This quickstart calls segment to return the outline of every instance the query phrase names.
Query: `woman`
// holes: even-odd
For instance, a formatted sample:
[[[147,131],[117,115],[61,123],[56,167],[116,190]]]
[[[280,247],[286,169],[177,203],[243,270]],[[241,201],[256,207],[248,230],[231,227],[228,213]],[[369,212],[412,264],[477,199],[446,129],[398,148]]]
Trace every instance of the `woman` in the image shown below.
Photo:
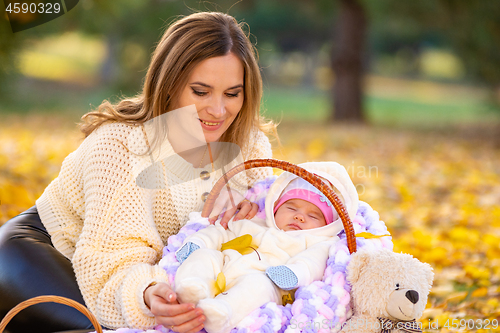
[[[22,270],[13,278],[0,275],[0,301],[0,310],[4,311],[26,298],[48,293],[71,297],[85,303],[106,328],[126,327],[147,328],[157,323],[179,332],[195,332],[201,329],[205,319],[200,309],[195,309],[193,304],[179,304],[167,281],[166,273],[156,265],[169,236],[176,233],[187,220],[189,212],[201,209],[207,191],[216,181],[215,177],[206,178],[218,154],[211,155],[210,143],[229,142],[240,146],[244,159],[269,158],[272,154],[269,141],[262,131],[276,128],[272,123],[264,123],[259,113],[262,84],[259,70],[251,44],[235,19],[223,13],[196,13],[174,22],[166,31],[157,46],[146,76],[142,93],[137,97],[123,100],[115,106],[105,101],[97,111],[84,115],[81,129],[87,136],[79,148],[65,159],[59,175],[47,188],[34,207],[8,222],[0,230],[0,273],[14,253],[25,252],[25,243],[29,243],[31,252],[25,254],[31,280],[41,281],[41,285],[28,292],[23,286],[28,282]],[[144,124],[163,114],[192,105],[196,106],[197,120],[207,144],[207,149],[181,149],[183,140],[169,132],[167,141],[160,136],[148,137]],[[184,181],[182,173],[173,187],[149,190],[138,185],[134,161],[142,155],[137,150],[146,154],[159,146],[182,157],[169,166],[173,174],[187,172],[200,175],[200,182]],[[41,332],[90,327],[86,321],[75,314],[54,319],[54,315],[41,315],[30,322],[21,314],[10,330]],[[243,201],[225,213],[223,224],[234,215],[236,219],[255,216],[258,205]],[[44,255],[55,248],[61,265],[55,265],[50,253],[46,262],[52,265],[49,271],[36,265],[33,253]],[[253,169],[247,174],[250,184],[269,175],[269,169]],[[74,283],[70,263],[65,258],[71,260],[83,301]],[[18,235],[28,228],[28,242]],[[53,318],[44,329],[41,320],[49,321],[47,317]],[[41,236],[45,239],[30,242],[30,238]],[[36,249],[41,241],[45,251]],[[214,222],[220,211],[211,214]],[[133,137],[142,130],[144,136]],[[44,282],[55,278],[55,283]]]

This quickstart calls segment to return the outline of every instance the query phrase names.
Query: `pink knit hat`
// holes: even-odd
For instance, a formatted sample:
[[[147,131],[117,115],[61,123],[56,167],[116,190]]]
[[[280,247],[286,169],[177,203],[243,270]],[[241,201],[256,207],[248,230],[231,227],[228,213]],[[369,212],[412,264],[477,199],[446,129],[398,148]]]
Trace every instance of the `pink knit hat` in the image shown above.
[[[287,201],[293,199],[301,199],[309,202],[313,204],[319,208],[323,214],[327,225],[333,222],[333,212],[332,205],[325,195],[308,182],[301,178],[296,178],[287,185],[283,191],[280,197],[277,201],[274,209],[274,213]]]

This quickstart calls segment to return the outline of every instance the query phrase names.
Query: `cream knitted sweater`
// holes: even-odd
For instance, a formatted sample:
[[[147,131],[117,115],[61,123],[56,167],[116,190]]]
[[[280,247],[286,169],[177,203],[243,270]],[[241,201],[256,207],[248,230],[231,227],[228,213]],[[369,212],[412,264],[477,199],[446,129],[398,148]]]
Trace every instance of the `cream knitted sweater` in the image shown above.
[[[136,181],[142,159],[132,152],[144,150],[147,143],[138,133],[137,128],[120,123],[102,125],[85,139],[79,147],[64,160],[59,176],[49,185],[36,203],[41,220],[51,236],[54,247],[72,261],[79,286],[87,306],[97,317],[102,325],[110,328],[131,327],[145,329],[155,325],[154,317],[144,303],[143,292],[151,282],[167,282],[166,272],[157,265],[162,256],[162,250],[169,236],[176,233],[187,222],[189,212],[202,210],[203,205],[202,194],[210,191],[216,181],[221,175],[221,171],[212,172],[210,179],[204,180],[199,177],[201,170],[212,171],[210,164],[202,168],[196,168],[181,158],[169,160],[168,168],[172,171],[166,172],[165,163],[161,164],[163,175],[173,186],[161,189],[147,189],[137,186]],[[268,138],[260,131],[255,130],[242,152],[244,160],[259,158],[271,158],[272,152]],[[260,168],[247,171],[249,184],[273,174],[270,168]],[[167,143],[166,151],[175,157],[172,147]]]

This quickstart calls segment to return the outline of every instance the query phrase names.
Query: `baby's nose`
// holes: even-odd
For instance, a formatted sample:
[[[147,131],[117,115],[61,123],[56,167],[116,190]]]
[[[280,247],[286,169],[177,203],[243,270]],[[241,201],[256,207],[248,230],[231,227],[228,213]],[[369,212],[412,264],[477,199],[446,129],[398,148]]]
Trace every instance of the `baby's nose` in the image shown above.
[[[300,222],[304,222],[304,219],[302,215],[295,215],[294,219],[300,221]]]

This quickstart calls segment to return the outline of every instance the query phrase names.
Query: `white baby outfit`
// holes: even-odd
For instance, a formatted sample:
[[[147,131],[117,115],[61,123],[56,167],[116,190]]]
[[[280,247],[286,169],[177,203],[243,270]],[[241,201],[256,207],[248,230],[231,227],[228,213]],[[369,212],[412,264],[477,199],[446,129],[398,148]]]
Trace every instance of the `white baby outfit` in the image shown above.
[[[183,244],[193,243],[201,248],[191,253],[178,269],[175,278],[175,289],[181,302],[195,304],[204,311],[207,318],[205,328],[209,333],[228,332],[255,309],[268,302],[281,303],[285,292],[278,288],[266,275],[266,269],[275,266],[284,265],[296,275],[298,282],[296,287],[305,286],[316,280],[322,279],[326,265],[329,249],[338,239],[337,235],[343,228],[340,218],[323,227],[305,230],[284,231],[277,228],[274,218],[273,207],[287,185],[298,176],[284,171],[271,186],[265,202],[266,220],[261,219],[230,221],[227,230],[218,224],[210,225],[187,238]],[[358,206],[358,197],[355,188],[344,167],[334,162],[311,162],[298,165],[309,171],[330,181],[339,191],[349,215],[355,216]],[[226,249],[221,252],[221,245],[245,234],[252,235],[252,247],[256,250],[244,255],[233,249]],[[226,285],[224,292],[217,295],[215,281],[220,271],[225,275]],[[209,224],[206,218],[202,218],[200,213],[191,213],[189,223]]]

